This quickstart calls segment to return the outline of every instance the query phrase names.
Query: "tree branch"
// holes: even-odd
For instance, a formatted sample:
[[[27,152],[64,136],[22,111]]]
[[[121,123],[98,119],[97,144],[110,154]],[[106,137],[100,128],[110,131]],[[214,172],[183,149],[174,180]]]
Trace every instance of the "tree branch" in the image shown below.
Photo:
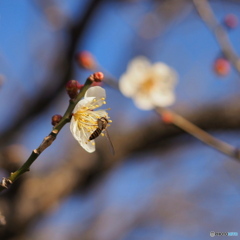
[[[214,137],[205,131],[201,129],[186,119],[174,112],[164,108],[156,108],[155,111],[168,121],[191,135],[195,137],[206,144],[231,157],[240,162],[240,158],[239,149],[234,147],[233,146],[222,141]]]
[[[240,60],[235,51],[232,45],[226,32],[219,22],[217,20],[207,0],[192,0],[195,7],[201,18],[213,33],[222,51],[226,58],[230,61],[240,75]]]
[[[124,131],[124,129],[118,129],[111,128],[110,133],[116,149],[116,154],[113,161],[112,155],[108,151],[105,141],[97,142],[97,148],[98,154],[89,154],[80,149],[75,147],[69,148],[69,152],[71,152],[71,157],[68,162],[65,162],[61,165],[55,167],[54,171],[43,177],[32,176],[24,181],[16,195],[14,197],[15,201],[11,205],[15,206],[14,214],[15,218],[11,224],[5,227],[8,227],[19,236],[19,231],[24,231],[28,223],[32,223],[35,218],[45,212],[59,201],[78,189],[84,189],[89,187],[89,185],[95,183],[102,176],[111,170],[117,164],[122,161],[126,160],[129,155],[134,154],[141,154],[142,152],[156,148],[159,152],[173,149],[173,142],[171,140],[185,133],[181,130],[171,125],[163,124],[158,117],[156,120],[137,127],[131,131]],[[201,109],[197,109],[188,113],[183,114],[188,119],[204,129],[211,130],[227,130],[240,129],[240,107],[236,103],[240,99],[232,99],[231,101],[205,107]],[[78,158],[81,154],[81,159]],[[5,235],[0,235],[1,238]],[[36,200],[38,203],[36,206]]]
[[[51,145],[64,125],[70,121],[72,112],[75,106],[78,102],[84,95],[87,90],[91,85],[93,83],[94,79],[93,75],[92,75],[86,80],[85,84],[76,98],[77,99],[71,99],[69,103],[69,105],[61,120],[53,129],[48,136],[44,138],[44,139],[40,145],[37,149],[33,150],[31,154],[25,163],[16,171],[10,174],[11,175],[7,178],[3,178],[2,182],[0,184],[0,192],[7,188],[14,182],[23,174],[28,171],[29,171],[30,167],[32,164],[39,156],[43,151]]]
[[[6,145],[19,129],[24,126],[27,122],[27,120],[30,120],[38,115],[44,111],[57,96],[62,92],[67,81],[71,79],[73,72],[73,61],[79,41],[85,30],[89,21],[96,11],[100,5],[104,0],[93,0],[88,2],[89,3],[84,15],[80,15],[73,25],[68,26],[66,31],[69,38],[68,48],[64,51],[57,54],[56,59],[56,63],[55,67],[52,71],[48,79],[45,80],[45,85],[35,98],[35,99],[22,104],[27,106],[26,111],[22,112],[15,118],[15,122],[8,128],[1,132],[0,143],[2,145]],[[56,79],[52,88],[49,91],[49,82],[52,82],[53,79]],[[48,91],[45,90],[48,89]]]

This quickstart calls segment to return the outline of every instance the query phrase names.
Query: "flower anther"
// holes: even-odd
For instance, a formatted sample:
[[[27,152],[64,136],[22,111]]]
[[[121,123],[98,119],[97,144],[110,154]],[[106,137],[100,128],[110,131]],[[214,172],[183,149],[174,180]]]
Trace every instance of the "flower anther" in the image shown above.
[[[104,110],[94,110],[100,107],[104,104],[106,104],[106,93],[103,87],[95,86],[88,89],[85,94],[84,98],[78,102],[73,111],[73,114],[70,125],[70,130],[74,137],[85,150],[90,153],[95,151],[95,140],[88,140],[92,134],[98,127],[98,120],[102,117],[106,118],[110,124],[108,113]]]

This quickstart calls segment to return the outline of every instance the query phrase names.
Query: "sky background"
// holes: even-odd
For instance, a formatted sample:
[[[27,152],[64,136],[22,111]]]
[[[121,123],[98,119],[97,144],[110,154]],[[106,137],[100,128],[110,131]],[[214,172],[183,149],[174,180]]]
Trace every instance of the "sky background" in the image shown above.
[[[174,147],[170,152],[168,148],[160,153],[157,149],[147,150],[142,153],[130,156],[102,178],[86,192],[73,194],[56,205],[39,221],[33,223],[28,235],[36,240],[49,239],[76,239],[90,227],[95,240],[116,240],[201,239],[208,239],[210,231],[227,232],[240,232],[239,210],[240,192],[239,177],[240,165],[233,160],[189,136],[180,136],[173,140]],[[162,61],[175,69],[178,74],[178,83],[176,87],[176,103],[171,107],[181,114],[215,103],[220,104],[235,96],[239,97],[240,78],[233,66],[227,77],[219,77],[213,70],[213,64],[216,58],[221,56],[221,51],[213,35],[195,12],[193,6],[189,6],[171,21],[166,23],[161,19],[157,19],[156,26],[165,26],[163,31],[147,29],[149,35],[144,35],[144,27],[142,19],[149,13],[156,14],[156,4],[151,0],[125,2],[106,1],[88,25],[78,50],[89,50],[105,70],[118,79],[124,73],[130,60],[138,55],[144,55],[152,62]],[[1,111],[0,132],[11,125],[16,113],[23,111],[27,106],[22,104],[22,98],[30,101],[45,83],[44,81],[56,52],[69,42],[64,32],[65,21],[72,21],[83,13],[87,2],[73,0],[55,1],[56,7],[61,10],[60,16],[54,27],[50,24],[34,2],[27,0],[15,1],[0,0],[0,73],[5,80],[0,90],[0,107]],[[109,130],[118,128],[126,132],[158,119],[154,112],[137,109],[131,99],[126,98],[116,90],[106,86],[107,96],[107,106],[111,108],[110,115],[113,122]],[[51,130],[51,115],[64,113],[68,103],[67,94],[63,91],[45,112],[26,125],[11,144],[20,144],[24,146],[27,156]],[[54,170],[55,165],[65,161],[68,156],[69,146],[79,148],[78,144],[70,134],[69,127],[65,126],[52,146],[43,153],[38,161],[34,163],[31,170],[33,174]],[[211,5],[217,18],[221,23],[227,14],[232,13],[240,18],[240,4],[230,1],[212,1]],[[217,131],[212,134],[235,146],[240,146],[239,131]],[[236,52],[240,54],[240,26],[227,32]],[[83,83],[91,72],[81,69],[75,64],[75,79]],[[106,143],[106,151],[110,150]],[[54,84],[54,79],[49,85]]]

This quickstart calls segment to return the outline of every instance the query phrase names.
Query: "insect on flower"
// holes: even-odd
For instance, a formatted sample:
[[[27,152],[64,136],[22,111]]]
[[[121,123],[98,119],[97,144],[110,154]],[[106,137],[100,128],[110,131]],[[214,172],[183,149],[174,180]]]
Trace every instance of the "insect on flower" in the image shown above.
[[[110,148],[113,155],[115,154],[114,148],[109,136],[107,129],[107,127],[109,122],[105,117],[101,117],[101,118],[97,120],[98,124],[98,128],[93,132],[89,138],[89,140],[92,140],[96,138],[101,134],[104,136],[104,134],[102,133],[105,129],[106,136],[110,145]]]
[[[107,103],[105,102],[106,94],[104,89],[98,86],[96,86],[88,89],[85,94],[84,98],[78,102],[73,111],[73,116],[71,120],[70,126],[70,130],[74,137],[85,150],[89,152],[95,152],[95,143],[94,139],[100,135],[104,131],[106,132],[106,136],[108,136],[106,129],[110,124],[108,124],[112,122],[109,118],[108,114],[106,110],[110,109],[102,110],[94,110]],[[100,133],[96,136],[96,131]]]

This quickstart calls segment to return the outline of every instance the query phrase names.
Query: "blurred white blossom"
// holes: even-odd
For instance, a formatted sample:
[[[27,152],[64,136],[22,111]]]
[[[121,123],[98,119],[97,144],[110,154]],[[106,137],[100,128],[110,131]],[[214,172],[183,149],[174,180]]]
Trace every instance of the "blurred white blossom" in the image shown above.
[[[90,141],[89,138],[94,131],[98,128],[98,124],[97,120],[103,117],[109,120],[108,113],[104,110],[94,110],[107,103],[105,102],[106,96],[106,92],[102,87],[96,86],[88,89],[85,94],[84,98],[78,102],[73,111],[73,114],[70,125],[70,129],[74,137],[85,150],[89,152],[95,152],[95,141],[93,140]]]
[[[125,96],[133,98],[135,105],[139,108],[144,110],[148,110],[152,109],[156,106],[166,107],[174,103],[175,100],[174,89],[177,79],[177,75],[174,70],[164,63],[160,62],[151,65],[147,58],[141,56],[132,60],[129,64],[126,73],[121,76],[120,79],[119,86],[121,91]]]

